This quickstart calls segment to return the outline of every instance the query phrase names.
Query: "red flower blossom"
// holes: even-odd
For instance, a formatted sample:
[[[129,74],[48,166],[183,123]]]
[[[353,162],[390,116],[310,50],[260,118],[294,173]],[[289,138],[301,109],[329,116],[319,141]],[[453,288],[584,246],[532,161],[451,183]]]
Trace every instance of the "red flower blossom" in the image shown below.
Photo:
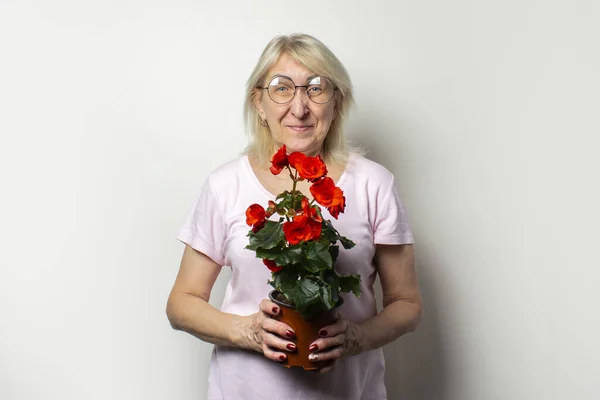
[[[288,157],[290,167],[291,166],[295,169],[297,170],[300,166],[302,162],[306,157],[306,155],[300,152],[292,152]]]
[[[343,192],[340,188],[336,187],[334,181],[328,177],[314,183],[310,188],[310,192],[318,203],[323,206],[328,208],[337,206],[341,206],[339,212],[343,212],[344,206],[344,199]]]
[[[291,245],[295,245],[303,241],[308,241],[314,239],[319,238],[321,234],[322,226],[321,222],[316,221],[303,214],[294,217],[293,221],[283,223],[283,229],[286,239]]]
[[[288,158],[286,151],[286,146],[284,145],[276,152],[271,161],[272,165],[270,168],[271,174],[278,175],[285,167],[289,165]]]
[[[246,211],[246,223],[250,226],[252,226],[252,230],[255,232],[259,231],[265,225],[266,212],[262,206],[258,204],[251,204]]]
[[[298,164],[296,164],[296,168],[300,177],[307,180],[313,182],[317,181],[327,174],[327,170],[325,164],[319,155],[315,157],[306,157]]]
[[[302,200],[301,204],[304,215],[305,215],[309,218],[315,220],[319,222],[323,222],[321,217],[315,208],[310,206],[308,199],[305,196]]]
[[[338,219],[339,213],[343,213],[345,209],[346,204],[345,203],[345,196],[342,196],[342,200],[341,204],[333,206],[327,208],[329,212],[333,218]]]
[[[263,259],[263,263],[266,265],[269,270],[275,273],[280,271],[284,268],[282,266],[278,266],[273,260]]]

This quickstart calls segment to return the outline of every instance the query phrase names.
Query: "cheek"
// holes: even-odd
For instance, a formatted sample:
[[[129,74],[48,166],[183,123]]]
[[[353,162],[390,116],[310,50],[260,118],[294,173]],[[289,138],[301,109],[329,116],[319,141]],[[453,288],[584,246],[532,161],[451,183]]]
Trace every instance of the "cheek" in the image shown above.
[[[272,121],[280,121],[287,115],[288,109],[281,107],[270,105],[271,107],[265,109],[267,116],[267,118],[271,120]]]
[[[333,121],[333,118],[334,114],[333,109],[325,111],[319,116],[319,122],[321,126],[322,129],[325,130],[324,134],[326,134],[329,129],[330,128]]]

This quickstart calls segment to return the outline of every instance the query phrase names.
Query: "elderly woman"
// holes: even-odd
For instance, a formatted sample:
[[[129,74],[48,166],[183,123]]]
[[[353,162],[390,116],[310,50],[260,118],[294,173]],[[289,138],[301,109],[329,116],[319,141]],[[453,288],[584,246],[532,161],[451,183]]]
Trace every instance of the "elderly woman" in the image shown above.
[[[393,175],[383,167],[352,150],[344,139],[342,124],[352,100],[351,82],[343,65],[323,43],[308,35],[276,36],[266,47],[248,81],[245,106],[245,117],[252,134],[250,144],[244,155],[225,164],[210,174],[178,234],[178,239],[186,244],[178,275],[168,301],[167,314],[172,326],[215,345],[209,376],[209,399],[261,400],[278,399],[385,399],[383,346],[416,328],[423,310],[414,264],[413,239],[405,211],[396,190]],[[357,243],[352,250],[341,250],[335,266],[340,272],[361,274],[361,297],[346,296],[337,322],[321,329],[319,339],[310,344],[311,360],[326,361],[319,374],[302,370],[281,368],[277,363],[286,360],[288,353],[297,351],[292,328],[274,318],[280,311],[276,304],[268,300],[270,273],[254,253],[245,249],[248,242],[245,211],[251,203],[264,203],[291,186],[290,176],[270,174],[270,158],[284,144],[289,154],[296,151],[311,155],[321,155],[327,166],[328,174],[344,192],[347,199],[346,211],[336,222],[336,228]],[[215,281],[223,265],[231,267],[232,277],[227,287],[221,310],[214,309],[208,302]],[[377,274],[382,285],[384,309],[378,314],[373,287]],[[309,182],[300,182],[297,188],[310,198]]]

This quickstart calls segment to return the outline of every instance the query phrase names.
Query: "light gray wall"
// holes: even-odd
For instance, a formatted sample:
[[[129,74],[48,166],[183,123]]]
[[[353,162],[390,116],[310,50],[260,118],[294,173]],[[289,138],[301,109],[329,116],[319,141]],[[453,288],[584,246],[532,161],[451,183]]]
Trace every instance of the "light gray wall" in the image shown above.
[[[37,399],[204,399],[210,346],[170,328],[164,310],[183,247],[173,237],[207,172],[238,154],[245,145],[241,115],[244,83],[266,42],[276,33],[309,32],[324,41],[343,60],[355,83],[357,102],[347,132],[369,150],[371,157],[395,172],[417,239],[418,267],[427,311],[420,330],[386,347],[390,399],[502,400],[560,399],[592,399],[600,397],[599,311],[599,176],[598,143],[600,10],[598,1],[309,1],[220,1],[20,1],[0,0],[0,398],[10,400]],[[218,305],[228,274],[220,276],[213,300]]]

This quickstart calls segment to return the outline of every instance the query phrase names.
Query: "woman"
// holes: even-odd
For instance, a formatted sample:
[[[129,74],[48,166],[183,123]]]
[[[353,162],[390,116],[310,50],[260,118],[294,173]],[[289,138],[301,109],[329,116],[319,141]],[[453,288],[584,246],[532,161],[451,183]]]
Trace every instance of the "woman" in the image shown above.
[[[179,272],[168,301],[167,313],[172,326],[216,345],[213,353],[209,378],[209,399],[244,399],[251,400],[288,399],[386,399],[382,346],[415,329],[422,313],[422,304],[415,273],[412,236],[403,207],[394,188],[394,176],[384,168],[352,151],[344,141],[341,124],[352,99],[350,79],[344,67],[325,45],[310,35],[277,36],[268,44],[248,82],[244,115],[252,132],[252,140],[245,155],[224,165],[210,174],[199,197],[180,230],[178,239],[186,244]],[[329,176],[343,189],[347,200],[346,211],[335,222],[336,229],[357,243],[355,248],[341,252],[335,268],[342,274],[361,273],[361,297],[347,296],[340,312],[342,316],[335,324],[321,328],[320,338],[311,344],[311,360],[325,361],[322,375],[276,365],[296,349],[293,329],[272,318],[280,311],[276,304],[268,300],[270,273],[252,251],[244,249],[248,242],[245,211],[251,203],[264,203],[291,186],[290,176],[271,174],[269,159],[281,145],[286,145],[288,153],[299,151],[309,155],[320,155],[326,162]],[[232,273],[221,311],[207,303],[215,281],[223,265],[231,266]],[[378,273],[383,289],[383,311],[377,313],[372,283]],[[296,187],[311,199],[307,181]],[[331,220],[324,209],[324,217]]]

